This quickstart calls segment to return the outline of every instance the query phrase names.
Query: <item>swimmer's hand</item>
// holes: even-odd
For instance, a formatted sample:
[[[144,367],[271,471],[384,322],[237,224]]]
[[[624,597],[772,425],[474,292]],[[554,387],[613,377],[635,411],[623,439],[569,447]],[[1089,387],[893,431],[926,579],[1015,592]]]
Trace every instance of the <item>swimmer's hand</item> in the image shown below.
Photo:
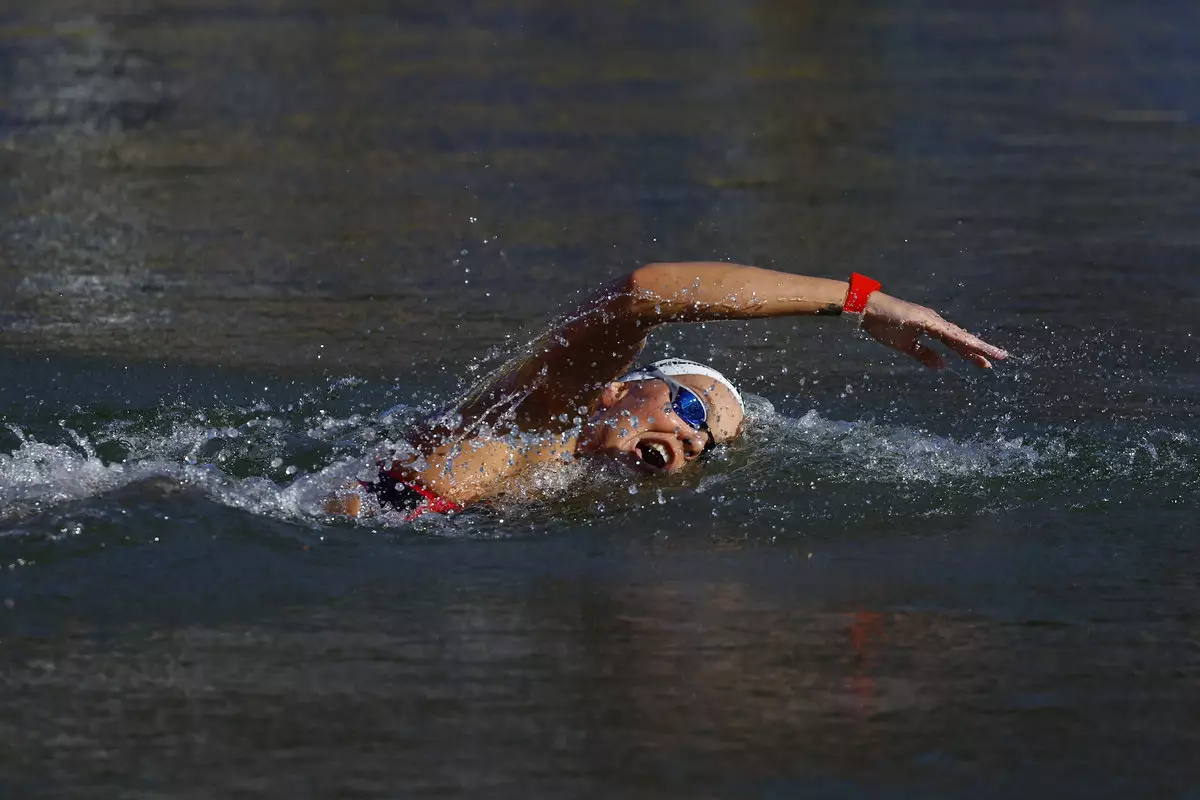
[[[325,500],[324,511],[329,516],[343,516],[358,517],[362,508],[362,498],[359,492],[347,489],[338,492]]]
[[[938,340],[965,359],[984,369],[992,367],[991,360],[1003,360],[1009,355],[1006,351],[987,343],[963,329],[947,321],[931,309],[901,300],[881,292],[871,293],[861,326],[876,341],[915,358],[928,368],[940,369],[946,366],[941,354],[921,341],[922,335]]]

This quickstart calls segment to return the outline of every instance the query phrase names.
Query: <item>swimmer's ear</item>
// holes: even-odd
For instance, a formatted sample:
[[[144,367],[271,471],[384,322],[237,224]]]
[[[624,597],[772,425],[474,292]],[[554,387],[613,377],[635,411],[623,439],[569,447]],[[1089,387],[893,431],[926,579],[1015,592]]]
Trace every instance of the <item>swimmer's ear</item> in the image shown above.
[[[599,405],[601,409],[607,409],[614,405],[627,394],[629,390],[627,385],[619,381],[613,381],[605,385],[601,393]]]

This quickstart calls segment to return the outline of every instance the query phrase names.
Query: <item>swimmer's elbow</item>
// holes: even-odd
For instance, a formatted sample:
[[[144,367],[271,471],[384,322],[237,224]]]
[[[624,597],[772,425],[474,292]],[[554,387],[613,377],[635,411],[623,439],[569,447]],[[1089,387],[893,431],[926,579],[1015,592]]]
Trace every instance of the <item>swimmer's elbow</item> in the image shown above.
[[[659,295],[662,287],[665,264],[651,263],[642,266],[627,275],[623,280],[625,290],[631,297],[648,299]]]
[[[628,275],[624,280],[631,313],[643,324],[697,321],[706,317],[700,313],[707,296],[704,286],[715,266],[725,266],[692,262],[682,263],[661,262],[644,265]]]
[[[593,296],[589,304],[592,309],[603,309],[606,323],[631,322],[642,328],[666,322],[686,321],[691,303],[684,302],[694,289],[695,276],[680,270],[680,264],[652,263],[643,266],[609,283]]]
[[[580,309],[588,313],[588,320],[601,319],[608,325],[622,320],[640,321],[653,306],[653,302],[647,302],[647,296],[639,280],[640,269],[611,281],[595,292]],[[600,317],[592,317],[598,311]]]
[[[663,322],[672,319],[673,303],[670,265],[666,264],[651,263],[638,268],[619,281],[624,302],[622,309],[642,322]]]

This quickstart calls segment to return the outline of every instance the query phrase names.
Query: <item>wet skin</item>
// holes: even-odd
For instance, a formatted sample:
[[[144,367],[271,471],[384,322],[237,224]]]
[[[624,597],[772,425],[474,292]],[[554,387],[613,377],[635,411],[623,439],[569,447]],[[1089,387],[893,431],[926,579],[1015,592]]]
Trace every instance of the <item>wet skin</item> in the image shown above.
[[[654,474],[683,470],[698,460],[710,442],[721,445],[739,436],[745,417],[738,402],[727,388],[704,375],[679,375],[675,380],[696,392],[707,408],[707,430],[695,429],[682,420],[670,405],[670,389],[662,379],[609,383],[601,393],[598,410],[584,424],[578,437],[548,435],[516,448],[509,439],[479,439],[461,444],[451,453],[442,474],[458,486],[495,484],[500,477],[514,477],[529,467],[579,455],[596,455]],[[361,495],[355,491],[330,499],[327,512],[358,515],[363,508]]]
[[[442,498],[463,505],[502,495],[527,468],[566,461],[583,452],[607,455],[651,471],[677,471],[701,455],[710,434],[690,428],[669,407],[669,387],[661,380],[603,383],[611,376],[626,374],[642,350],[647,334],[658,325],[837,313],[847,298],[849,283],[721,262],[685,262],[648,264],[596,291],[524,352],[478,384],[448,418],[456,421],[415,434],[411,442],[420,455],[392,464],[397,479],[418,483]],[[944,366],[943,357],[921,340],[937,340],[977,367],[986,368],[1008,354],[943,319],[936,312],[877,291],[870,295],[859,323],[876,340],[934,369]],[[743,417],[731,393],[703,375],[684,375],[677,379],[697,392],[710,408],[710,426],[715,442],[725,442],[739,433]],[[329,513],[358,513],[361,503],[342,494],[325,506]]]
[[[730,391],[709,377],[701,375],[676,376],[677,381],[695,391],[704,403],[708,412],[707,431],[697,430],[682,420],[670,405],[670,389],[663,380],[615,382],[606,387],[601,399],[601,408],[588,422],[576,445],[577,452],[603,454],[653,472],[677,471],[698,459],[711,439],[718,445],[738,436],[743,422],[743,413]]]

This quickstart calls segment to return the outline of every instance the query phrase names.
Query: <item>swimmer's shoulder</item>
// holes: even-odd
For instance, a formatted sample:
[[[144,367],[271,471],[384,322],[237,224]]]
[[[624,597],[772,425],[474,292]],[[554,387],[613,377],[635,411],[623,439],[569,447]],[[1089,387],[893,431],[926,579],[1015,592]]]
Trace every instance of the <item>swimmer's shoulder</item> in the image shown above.
[[[444,443],[426,454],[422,467],[414,476],[424,485],[446,499],[464,505],[494,497],[504,492],[508,483],[532,468],[564,463],[573,460],[575,439],[558,433],[484,436]]]

